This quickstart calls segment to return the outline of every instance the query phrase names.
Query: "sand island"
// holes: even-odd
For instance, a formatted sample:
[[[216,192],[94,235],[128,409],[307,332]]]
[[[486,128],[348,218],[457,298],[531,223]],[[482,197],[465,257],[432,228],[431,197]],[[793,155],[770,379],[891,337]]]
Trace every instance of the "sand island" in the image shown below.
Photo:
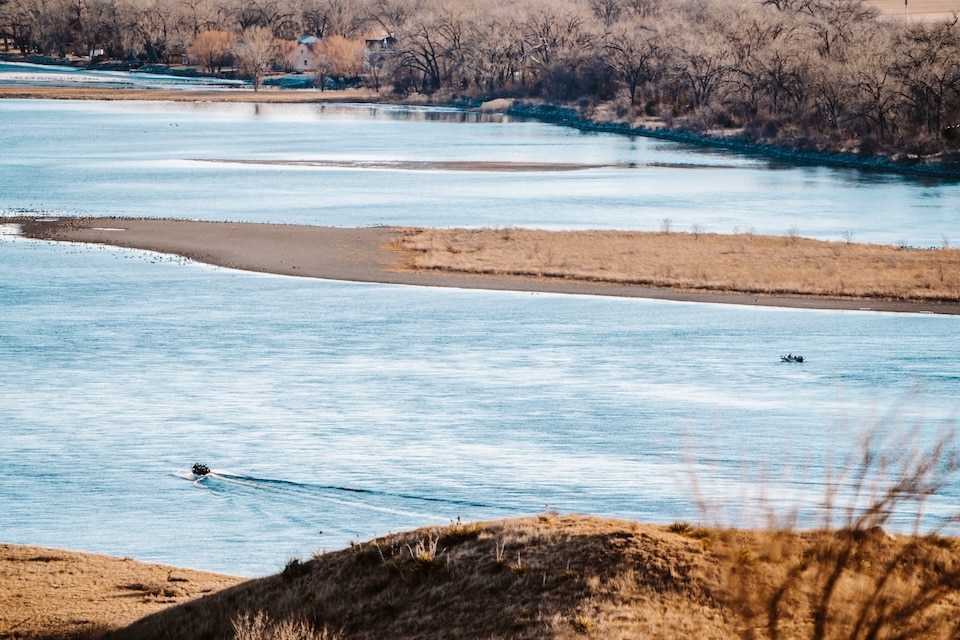
[[[25,217],[13,219],[28,237],[60,241],[93,243],[161,252],[224,267],[294,276],[393,284],[654,298],[684,301],[834,309],[859,309],[960,314],[960,248],[921,249],[889,245],[820,241],[791,235],[721,234],[687,232],[581,231],[557,232],[516,228],[438,229],[403,227],[344,228],[278,224],[217,222],[165,219],[83,218],[50,219]]]

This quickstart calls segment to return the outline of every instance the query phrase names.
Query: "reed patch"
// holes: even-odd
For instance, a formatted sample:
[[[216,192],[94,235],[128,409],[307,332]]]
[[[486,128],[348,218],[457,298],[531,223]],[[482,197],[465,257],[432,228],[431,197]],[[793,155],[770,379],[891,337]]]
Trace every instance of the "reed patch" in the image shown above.
[[[835,242],[804,238],[795,226],[779,237],[744,233],[726,234],[708,233],[696,224],[690,232],[673,232],[670,220],[663,221],[660,232],[592,231],[555,232],[525,229],[406,229],[390,247],[400,255],[400,270],[453,272],[489,276],[568,280],[578,282],[670,288],[688,291],[956,303],[960,301],[960,250],[948,247],[917,248],[852,242],[849,236]]]

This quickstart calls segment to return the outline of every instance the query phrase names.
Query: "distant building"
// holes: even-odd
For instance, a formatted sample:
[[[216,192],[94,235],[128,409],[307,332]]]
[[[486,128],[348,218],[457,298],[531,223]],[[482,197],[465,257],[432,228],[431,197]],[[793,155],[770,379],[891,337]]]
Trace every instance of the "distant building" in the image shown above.
[[[379,51],[383,51],[395,48],[397,43],[397,38],[390,36],[382,36],[384,37],[373,39],[366,39],[365,43],[367,50],[372,52]]]
[[[302,71],[311,72],[318,70],[318,58],[316,48],[320,41],[319,39],[311,35],[305,35],[298,39],[295,55],[294,68],[297,71]]]

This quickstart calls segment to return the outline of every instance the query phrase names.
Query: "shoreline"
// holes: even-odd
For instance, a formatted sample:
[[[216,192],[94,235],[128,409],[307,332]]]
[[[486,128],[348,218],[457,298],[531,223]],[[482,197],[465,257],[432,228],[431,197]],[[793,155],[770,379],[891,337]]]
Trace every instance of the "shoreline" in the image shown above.
[[[652,127],[611,120],[586,118],[580,110],[572,107],[526,100],[508,100],[501,112],[506,116],[576,129],[585,132],[652,138],[740,155],[757,157],[799,166],[817,166],[898,175],[921,179],[960,180],[960,165],[938,161],[897,159],[883,155],[863,157],[847,152],[806,150],[746,140],[736,135],[717,135],[697,133],[680,129]],[[471,112],[485,112],[487,103],[480,99],[454,99],[447,101],[401,101],[367,89],[328,90],[263,88],[257,92],[250,88],[198,89],[156,89],[101,87],[90,85],[70,86],[18,85],[0,86],[0,99],[39,100],[197,102],[219,103],[306,104],[340,103],[359,104],[395,104],[413,106],[451,107]]]
[[[69,87],[38,85],[0,85],[0,99],[41,100],[116,101],[203,102],[274,103],[308,104],[313,103],[376,103],[385,102],[380,94],[367,90],[354,90],[326,91],[306,89],[289,90],[269,89],[226,88],[220,89],[199,88],[169,89],[139,88],[108,88],[82,85]]]
[[[206,264],[248,271],[345,281],[487,290],[642,298],[687,302],[833,310],[874,311],[960,315],[960,302],[913,301],[909,300],[759,293],[736,291],[706,291],[553,276],[474,273],[441,268],[419,269],[411,265],[414,251],[402,249],[401,239],[423,230],[401,227],[376,227],[356,228],[254,223],[212,222],[171,219],[85,218],[50,219],[29,217],[5,218],[6,223],[19,225],[23,236],[35,239],[98,244],[177,255]]]

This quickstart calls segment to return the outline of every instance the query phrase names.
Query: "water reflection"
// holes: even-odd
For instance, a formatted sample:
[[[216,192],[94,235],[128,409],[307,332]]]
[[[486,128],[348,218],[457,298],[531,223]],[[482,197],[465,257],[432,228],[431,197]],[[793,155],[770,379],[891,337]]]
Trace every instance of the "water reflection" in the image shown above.
[[[934,246],[960,238],[960,187],[956,185],[819,167],[767,168],[767,160],[691,148],[659,140],[592,133],[487,114],[466,114],[457,110],[373,105],[267,105],[196,103],[118,103],[0,100],[0,119],[18,124],[1,130],[4,153],[0,160],[0,212],[53,211],[67,215],[87,214],[363,226],[382,224],[443,227],[520,226],[553,229],[624,229],[656,231],[668,217],[676,230],[729,233],[736,229],[779,235],[793,229],[801,235],[831,240]],[[382,171],[384,166],[433,168],[429,171]],[[554,167],[582,167],[586,170],[556,172]]]
[[[356,120],[374,120],[473,124],[484,123],[505,123],[517,120],[503,114],[438,107],[421,107],[405,105],[373,105],[357,103],[344,103],[332,104],[327,103],[316,105],[316,112],[323,116]]]

